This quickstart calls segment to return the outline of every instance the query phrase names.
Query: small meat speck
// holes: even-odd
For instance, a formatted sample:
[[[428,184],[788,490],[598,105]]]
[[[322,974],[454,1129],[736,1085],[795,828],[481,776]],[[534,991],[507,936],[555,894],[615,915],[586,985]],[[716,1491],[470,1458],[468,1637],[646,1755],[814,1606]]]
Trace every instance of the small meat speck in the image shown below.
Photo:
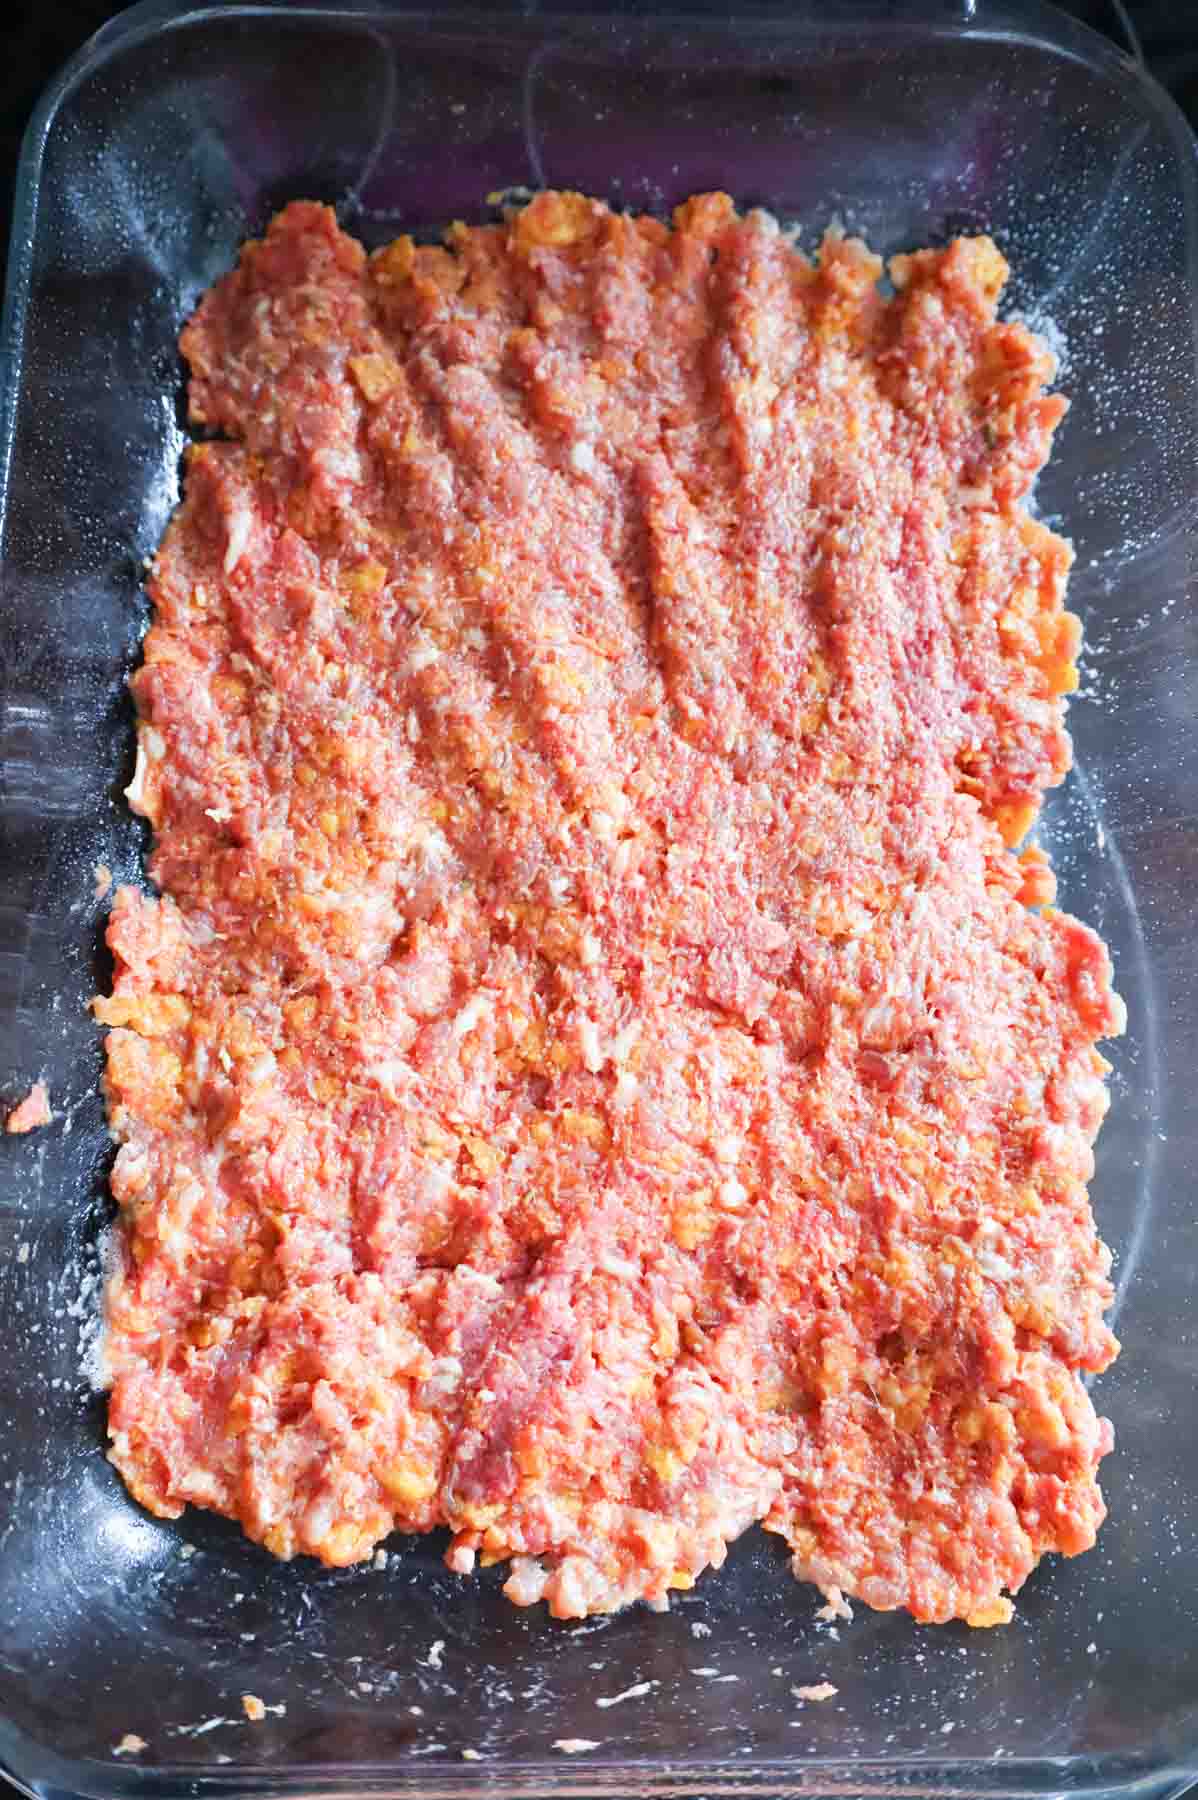
[[[134,1733],[126,1733],[114,1747],[112,1754],[117,1757],[140,1755],[147,1747],[146,1740]]]
[[[564,1754],[569,1755],[576,1755],[600,1748],[601,1741],[578,1737],[570,1737],[554,1740],[553,1747]]]
[[[642,1681],[613,1696],[597,1697],[595,1704],[601,1709],[609,1708],[630,1699],[640,1698],[649,1693],[653,1687],[658,1684],[654,1681]]]
[[[266,1717],[266,1708],[260,1697],[248,1693],[242,1695],[241,1699],[243,1710],[247,1719],[253,1722],[260,1722]]]
[[[817,1610],[816,1617],[820,1622],[830,1623],[839,1619],[851,1623],[853,1616],[852,1611],[839,1588],[834,1586],[826,1591],[825,1598],[826,1604]]]
[[[10,1134],[24,1134],[49,1124],[53,1118],[45,1084],[39,1081],[33,1084],[28,1094],[14,1107],[9,1111],[5,1123],[5,1129]]]
[[[839,1691],[837,1687],[826,1680],[817,1684],[794,1686],[790,1687],[793,1696],[801,1701],[824,1702],[835,1696]]]

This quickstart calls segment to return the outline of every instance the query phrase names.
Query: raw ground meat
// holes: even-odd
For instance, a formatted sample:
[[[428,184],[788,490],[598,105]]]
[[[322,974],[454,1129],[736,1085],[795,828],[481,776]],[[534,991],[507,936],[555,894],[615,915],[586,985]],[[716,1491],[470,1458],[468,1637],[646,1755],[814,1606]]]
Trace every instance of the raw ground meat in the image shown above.
[[[132,802],[154,825],[153,896],[122,887],[110,921],[115,991],[102,1001],[122,1251],[107,1297],[111,1456],[137,1500],[166,1518],[193,1504],[227,1513],[278,1556],[361,1561],[392,1531],[450,1527],[454,1570],[511,1558],[508,1594],[570,1618],[687,1588],[753,1520],[786,1539],[798,1577],[922,1619],[997,1623],[1043,1553],[1088,1548],[1104,1513],[1095,1471],[1111,1440],[1081,1380],[1111,1361],[1108,1265],[1085,1195],[1106,1095],[1096,1041],[1123,1026],[1104,948],[1088,928],[1056,910],[1046,857],[1017,847],[1071,755],[1062,719],[1079,629],[1062,605],[1070,549],[1021,507],[1065,404],[1043,393],[1053,359],[1022,326],[995,320],[1007,266],[985,237],[892,260],[893,298],[863,243],[829,234],[809,261],[769,217],[703,194],[665,223],[548,192],[500,223],[366,254],[320,205],[291,204],[204,299],[182,338],[199,441],[149,584],[156,614],[133,685],[141,721]]]
[[[24,1134],[51,1123],[53,1117],[45,1084],[37,1081],[31,1088],[27,1095],[8,1112],[5,1121],[5,1130],[11,1134]]]

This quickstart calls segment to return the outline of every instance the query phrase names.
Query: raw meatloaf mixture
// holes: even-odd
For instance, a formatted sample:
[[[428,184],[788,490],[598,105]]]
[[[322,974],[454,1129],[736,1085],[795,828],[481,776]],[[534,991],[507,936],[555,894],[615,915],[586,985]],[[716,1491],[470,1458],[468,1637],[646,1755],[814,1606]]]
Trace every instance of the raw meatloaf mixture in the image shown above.
[[[136,1499],[161,1516],[215,1508],[279,1556],[360,1561],[390,1532],[449,1527],[453,1570],[511,1559],[507,1594],[570,1618],[687,1588],[753,1520],[787,1541],[796,1575],[874,1606],[994,1624],[1044,1552],[1085,1550],[1104,1514],[1095,1468],[1111,1442],[1081,1379],[1110,1361],[1108,1261],[1086,1199],[1107,1068],[1093,1044],[1123,1022],[1099,939],[1053,907],[1047,859],[1017,846],[1071,756],[1061,717],[1079,631],[1061,603],[1070,550],[1021,508],[1065,403],[1043,393],[1053,360],[1021,324],[995,322],[1006,264],[985,237],[892,260],[893,298],[864,244],[830,234],[809,261],[769,217],[703,194],[665,223],[549,191],[499,223],[367,253],[317,204],[290,205],[205,298],[183,335],[195,425],[181,505],[150,572],[155,618],[135,680],[141,753],[129,798],[154,826],[153,895],[122,888],[110,922],[115,992],[103,1001],[121,1250],[108,1295],[111,1456]]]

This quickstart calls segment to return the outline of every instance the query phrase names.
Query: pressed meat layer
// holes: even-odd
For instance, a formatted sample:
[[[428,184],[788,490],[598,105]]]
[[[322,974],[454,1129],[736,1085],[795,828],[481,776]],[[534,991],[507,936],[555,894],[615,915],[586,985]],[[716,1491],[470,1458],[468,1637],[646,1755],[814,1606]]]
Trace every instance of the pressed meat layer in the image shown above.
[[[860,242],[829,235],[810,262],[768,217],[704,194],[664,223],[548,192],[502,223],[366,254],[319,205],[290,205],[205,298],[183,335],[193,420],[215,436],[189,450],[184,499],[152,568],[133,803],[154,825],[153,896],[121,889],[108,931],[117,969],[104,1020],[122,1252],[108,1295],[112,1457],[136,1499],[167,1518],[193,1503],[229,1514],[277,1555],[358,1561],[392,1530],[452,1529],[451,1567],[512,1558],[507,1593],[570,1617],[687,1587],[754,1520],[786,1539],[799,1577],[923,1619],[995,1623],[1043,1552],[1086,1549],[1104,1513],[1095,1470],[1111,1439],[1081,1380],[1110,1361],[1108,1264],[1085,1195],[1106,1094],[1096,1040],[1122,1028],[1105,950],[1088,928],[1054,910],[1047,859],[1017,845],[1070,760],[1061,697],[1073,684],[1078,624],[1061,606],[1070,551],[1021,507],[1065,404],[1043,393],[1053,362],[1022,325],[995,321],[1006,264],[987,238],[894,259],[888,273]]]

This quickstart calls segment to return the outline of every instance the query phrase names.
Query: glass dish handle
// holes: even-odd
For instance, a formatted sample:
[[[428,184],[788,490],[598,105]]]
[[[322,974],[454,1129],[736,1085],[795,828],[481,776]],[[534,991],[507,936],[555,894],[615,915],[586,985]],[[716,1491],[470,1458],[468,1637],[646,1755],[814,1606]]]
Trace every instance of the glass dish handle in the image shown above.
[[[1077,12],[1079,20],[1097,30],[1101,30],[1140,67],[1144,67],[1144,55],[1137,30],[1124,0],[1101,0],[1101,4]],[[965,25],[979,25],[985,23],[989,0],[959,0],[959,16]]]
[[[1126,45],[1128,52],[1137,64],[1144,66],[1144,55],[1138,33],[1124,0],[1106,0],[1107,10],[1114,15],[1120,35]]]

